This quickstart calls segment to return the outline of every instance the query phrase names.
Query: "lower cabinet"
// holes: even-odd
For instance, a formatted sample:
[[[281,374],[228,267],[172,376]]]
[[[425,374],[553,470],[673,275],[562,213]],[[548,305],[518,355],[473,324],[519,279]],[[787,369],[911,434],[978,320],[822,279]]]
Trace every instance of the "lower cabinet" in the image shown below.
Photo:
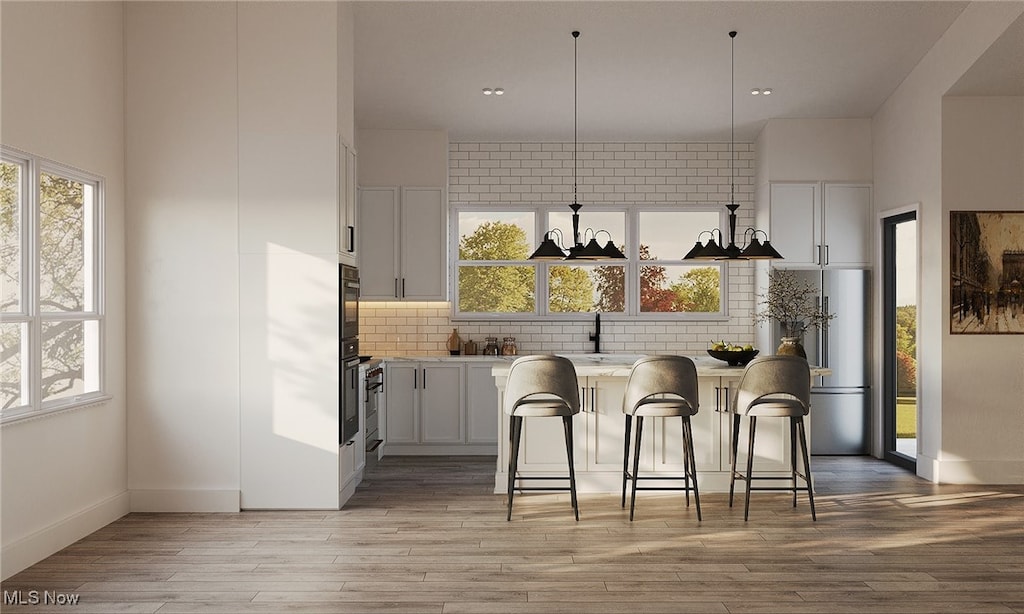
[[[385,454],[484,454],[496,452],[497,434],[497,391],[491,371],[491,363],[470,363],[444,360],[419,362],[398,361],[386,363]]]
[[[580,490],[614,492],[620,488],[625,448],[625,417],[622,411],[626,377],[580,376],[581,412],[573,417],[574,433],[574,465]],[[732,414],[727,413],[738,379],[702,375],[698,380],[700,406],[697,414],[691,418],[694,441],[694,454],[702,488],[710,492],[728,490],[732,433]],[[568,470],[562,420],[554,418],[525,418],[523,425],[518,470],[521,475],[565,475]],[[674,476],[683,476],[682,427],[680,418],[649,418],[645,420],[639,471]],[[790,465],[789,420],[765,418],[759,420],[755,444],[754,471],[775,474],[788,473]],[[495,486],[496,492],[504,492],[507,485],[507,471],[510,453],[508,418],[502,414],[499,426],[500,449]],[[749,420],[743,416],[738,439],[738,465],[746,466]],[[636,422],[634,418],[631,438],[635,436]],[[502,385],[498,397],[505,393]]]
[[[757,421],[753,466],[755,471],[778,471],[789,472],[791,465],[789,429],[790,422],[788,418],[762,418]],[[737,468],[744,472],[747,461],[749,444],[749,419],[741,416],[737,444]],[[724,412],[721,416],[725,449],[721,450],[721,461],[723,469],[730,470],[733,415]],[[721,391],[722,403],[729,403],[731,407],[738,380],[722,380]],[[805,417],[805,425],[809,431],[809,418]]]

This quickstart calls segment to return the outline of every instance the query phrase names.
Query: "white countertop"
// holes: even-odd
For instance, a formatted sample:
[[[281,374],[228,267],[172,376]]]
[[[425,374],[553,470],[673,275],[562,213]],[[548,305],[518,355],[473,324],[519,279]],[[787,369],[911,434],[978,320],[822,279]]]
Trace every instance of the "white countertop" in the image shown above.
[[[572,360],[579,376],[596,376],[627,377],[635,361],[645,354],[587,353],[555,353]],[[512,361],[520,356],[448,355],[426,355],[422,356],[394,356],[382,357],[383,362],[485,362],[496,363],[491,372],[496,376],[506,376]],[[741,366],[732,367],[723,362],[708,356],[691,356],[697,368],[698,376],[707,377],[739,377],[745,369]],[[811,366],[812,375],[831,375],[831,369]]]

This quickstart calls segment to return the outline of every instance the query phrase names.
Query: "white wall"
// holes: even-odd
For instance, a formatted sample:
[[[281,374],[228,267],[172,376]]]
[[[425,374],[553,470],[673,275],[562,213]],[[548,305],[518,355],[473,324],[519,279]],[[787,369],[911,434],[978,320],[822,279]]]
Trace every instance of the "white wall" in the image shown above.
[[[1024,482],[1024,388],[1024,335],[949,335],[944,344],[945,355],[963,362],[955,368],[971,371],[962,376],[944,378],[942,391],[944,410],[942,418],[942,480],[947,481],[979,481],[989,483]],[[1024,210],[1024,97],[947,98],[942,102],[942,205],[945,218],[952,210]],[[949,313],[948,285],[943,308]],[[964,387],[962,377],[969,377],[973,385]]]
[[[3,426],[0,430],[2,501],[0,505],[0,577],[5,578],[90,533],[127,512],[125,460],[125,338],[123,109],[124,104],[122,4],[118,3],[2,3],[2,98],[0,102],[0,141],[9,146],[98,174],[105,179],[105,355],[104,388],[113,398],[99,405]]]
[[[239,479],[238,159],[236,5],[232,3],[127,3],[126,17],[128,245],[129,398],[128,447],[129,486],[134,510],[238,510]]]
[[[446,187],[448,179],[448,139],[446,131],[421,130],[395,130],[357,129],[356,146],[359,155],[358,180],[359,187],[383,187],[398,186],[421,187]]]
[[[758,163],[758,182],[779,181],[826,181],[871,183],[872,177],[871,119],[772,119],[767,122],[757,140]]]
[[[874,197],[876,212],[882,212],[920,202],[918,222],[920,259],[918,374],[920,419],[918,425],[918,474],[934,481],[982,481],[980,475],[968,476],[952,466],[960,460],[945,452],[946,442],[945,419],[967,412],[974,412],[973,406],[948,404],[944,398],[943,381],[947,377],[951,382],[984,381],[992,362],[988,356],[958,355],[948,348],[948,209],[942,205],[942,96],[1024,10],[1021,3],[971,3],[872,118]],[[997,386],[993,394],[1007,404],[1020,407],[1019,397],[1014,397],[1010,387]],[[874,330],[880,332],[880,316],[876,314]]]

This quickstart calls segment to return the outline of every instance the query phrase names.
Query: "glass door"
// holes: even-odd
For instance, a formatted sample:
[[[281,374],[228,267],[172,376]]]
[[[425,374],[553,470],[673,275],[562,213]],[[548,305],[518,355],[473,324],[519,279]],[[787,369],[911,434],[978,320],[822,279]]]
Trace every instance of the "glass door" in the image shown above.
[[[883,289],[884,399],[883,404],[885,432],[884,459],[912,470],[916,469],[918,422],[920,414],[917,403],[917,340],[918,234],[916,212],[912,211],[883,219]]]

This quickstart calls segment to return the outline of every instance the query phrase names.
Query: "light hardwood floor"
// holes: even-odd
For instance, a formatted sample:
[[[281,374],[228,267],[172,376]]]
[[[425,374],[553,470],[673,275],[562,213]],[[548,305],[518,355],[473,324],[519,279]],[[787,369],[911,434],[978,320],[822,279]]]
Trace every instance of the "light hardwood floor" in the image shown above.
[[[804,494],[794,510],[786,494],[754,492],[749,523],[742,520],[742,495],[731,510],[724,493],[702,496],[703,522],[699,524],[678,493],[639,493],[635,521],[630,523],[617,495],[581,495],[579,523],[575,523],[565,494],[527,494],[517,498],[512,522],[505,522],[505,497],[492,494],[494,459],[484,457],[386,457],[342,512],[244,512],[236,514],[131,514],[2,583],[4,591],[51,591],[80,595],[78,606],[0,606],[3,612],[413,612],[417,613],[618,612],[841,613],[1024,612],[1024,486],[935,486],[890,465],[864,457],[814,457],[818,520],[812,523]]]

